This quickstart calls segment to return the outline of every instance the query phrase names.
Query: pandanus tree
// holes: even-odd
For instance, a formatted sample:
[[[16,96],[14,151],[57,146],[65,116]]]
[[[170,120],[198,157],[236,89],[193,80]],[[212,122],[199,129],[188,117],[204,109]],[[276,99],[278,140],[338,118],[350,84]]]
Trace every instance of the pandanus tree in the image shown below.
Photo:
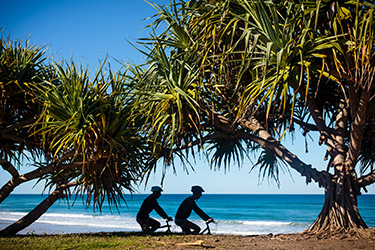
[[[36,136],[31,136],[30,127],[37,119],[41,111],[41,107],[33,94],[36,89],[35,86],[41,83],[41,75],[44,74],[45,65],[43,64],[46,58],[44,55],[44,47],[32,46],[27,42],[17,41],[13,41],[9,38],[5,38],[1,37],[0,66],[0,86],[1,90],[0,117],[1,139],[0,161],[1,167],[12,175],[12,180],[2,187],[0,191],[0,202],[4,200],[14,189],[18,185],[23,182],[25,178],[20,178],[20,174],[14,165],[18,165],[22,163],[22,159],[36,159],[42,155],[42,149],[40,143],[40,139]]]
[[[253,168],[259,168],[260,176],[268,176],[278,181],[280,168],[297,171],[308,183],[315,182],[325,191],[325,202],[317,220],[309,227],[308,232],[324,232],[328,230],[367,228],[357,208],[357,198],[365,188],[375,182],[375,170],[373,166],[375,158],[375,131],[374,36],[375,28],[373,17],[374,5],[365,1],[311,1],[200,0],[196,1],[170,1],[170,6],[154,5],[158,12],[152,25],[157,33],[140,41],[145,45],[148,68],[138,69],[134,82],[138,92],[139,109],[147,117],[144,131],[155,143],[155,152],[164,156],[166,165],[172,162],[175,155],[186,157],[198,150],[208,155],[214,167],[228,167],[232,160],[242,163],[245,156],[255,150],[260,150],[258,160]],[[298,127],[306,137],[311,131],[316,131],[318,144],[326,149],[326,154],[322,156],[328,163],[322,170],[301,160],[282,144],[286,133],[294,133]]]
[[[26,151],[31,156],[37,155],[40,148],[38,146],[39,142],[37,138],[27,136],[30,134],[26,126],[34,123],[40,111],[40,109],[32,93],[34,85],[41,80],[37,77],[43,72],[44,50],[42,47],[30,46],[28,43],[24,44],[20,41],[13,42],[8,38],[0,37],[0,89],[1,93],[0,106],[0,119],[1,133],[0,137],[1,143],[1,166],[13,176],[19,175],[17,170],[11,162],[20,162],[19,160],[22,156],[27,157]]]
[[[12,179],[1,188],[0,198],[1,202],[19,185],[30,180],[45,181],[47,190],[52,191],[46,199],[24,217],[0,231],[0,235],[13,235],[31,224],[47,211],[58,199],[73,195],[80,196],[87,205],[100,210],[106,200],[110,206],[117,206],[125,199],[124,192],[132,192],[142,179],[144,170],[143,165],[153,164],[154,160],[149,149],[149,143],[137,132],[144,122],[133,118],[132,101],[129,97],[126,72],[111,72],[109,64],[103,63],[92,79],[89,75],[88,70],[73,63],[53,63],[49,65],[42,65],[44,57],[41,48],[31,47],[27,43],[22,45],[10,41],[6,43],[2,39],[1,70],[2,104],[1,121],[2,130],[1,137],[1,163],[4,169],[12,174]],[[22,154],[34,156],[28,160],[37,167],[30,172],[20,175],[12,163],[17,161]],[[109,68],[106,72],[104,67]]]
[[[49,180],[52,185],[59,181],[66,182],[76,181],[76,188],[74,193],[86,194],[88,205],[93,198],[93,204],[100,209],[105,199],[111,204],[118,204],[122,196],[124,188],[133,192],[133,186],[141,176],[141,167],[148,155],[141,137],[137,137],[137,121],[132,120],[131,107],[127,101],[124,74],[114,75],[110,72],[105,73],[102,67],[91,81],[87,69],[79,68],[73,63],[64,66],[56,65],[50,74],[48,83],[38,89],[40,100],[44,107],[39,120],[35,125],[35,133],[42,137],[43,147],[49,150],[52,162],[62,159],[69,165],[64,171],[57,170]]]

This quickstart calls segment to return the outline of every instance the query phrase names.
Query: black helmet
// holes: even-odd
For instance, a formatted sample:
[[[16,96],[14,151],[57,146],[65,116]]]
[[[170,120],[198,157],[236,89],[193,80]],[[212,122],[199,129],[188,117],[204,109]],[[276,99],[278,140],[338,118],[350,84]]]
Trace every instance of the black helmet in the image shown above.
[[[191,191],[191,192],[195,193],[199,192],[200,193],[205,192],[202,187],[197,185],[198,186],[192,186]]]
[[[162,192],[163,191],[161,187],[157,186],[153,186],[151,189],[152,192]]]

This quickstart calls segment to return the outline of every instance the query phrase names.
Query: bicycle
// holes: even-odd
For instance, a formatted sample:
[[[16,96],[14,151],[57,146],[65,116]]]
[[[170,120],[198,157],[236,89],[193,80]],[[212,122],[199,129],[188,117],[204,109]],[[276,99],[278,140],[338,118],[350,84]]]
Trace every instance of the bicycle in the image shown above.
[[[166,228],[167,226],[167,231],[166,229],[165,233],[171,233],[171,229],[170,231],[171,225],[169,223],[169,221],[170,220],[166,219],[166,224],[159,227],[158,229],[162,228]]]
[[[206,223],[206,228],[199,233],[201,235],[205,233],[207,230],[207,234],[211,234],[211,231],[209,225],[211,223],[215,221],[212,220],[207,222]]]

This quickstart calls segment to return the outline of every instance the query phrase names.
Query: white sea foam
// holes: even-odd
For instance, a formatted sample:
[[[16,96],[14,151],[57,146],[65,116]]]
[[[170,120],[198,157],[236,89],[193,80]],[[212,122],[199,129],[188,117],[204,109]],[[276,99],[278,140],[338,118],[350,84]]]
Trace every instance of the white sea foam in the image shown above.
[[[25,230],[21,232],[23,234],[32,232],[35,233],[47,233],[51,234],[60,233],[79,233],[90,232],[113,231],[140,231],[140,228],[135,219],[135,218],[119,215],[101,215],[79,214],[45,213],[34,223]],[[224,234],[247,235],[261,234],[278,233],[287,233],[299,231],[304,229],[305,225],[288,222],[268,221],[247,221],[225,220],[218,220],[217,223],[210,224],[211,232],[215,234]],[[4,221],[1,223],[3,227],[19,219],[27,213],[13,212],[0,212],[0,220]],[[200,220],[194,220],[202,229],[206,228],[204,222]],[[180,228],[172,223],[172,232],[181,232]],[[4,223],[5,220],[9,223]],[[159,221],[163,224],[162,220]]]
[[[21,233],[26,233],[30,232],[39,233],[78,233],[89,232],[112,231],[138,231],[140,228],[134,218],[112,215],[102,215],[72,214],[44,213],[37,221],[30,225],[27,229],[22,231]],[[27,214],[25,213],[13,212],[9,213],[5,212],[0,212],[0,217],[1,225],[4,229],[9,224],[15,222]]]
[[[282,226],[291,225],[291,222],[285,222],[269,221],[241,221],[242,224],[246,225],[263,226]]]
[[[211,231],[216,234],[223,234],[246,235],[254,235],[265,234],[274,233],[272,234],[281,233],[293,233],[302,231],[308,226],[304,223],[281,222],[277,221],[254,221],[218,220],[216,224],[211,224]]]

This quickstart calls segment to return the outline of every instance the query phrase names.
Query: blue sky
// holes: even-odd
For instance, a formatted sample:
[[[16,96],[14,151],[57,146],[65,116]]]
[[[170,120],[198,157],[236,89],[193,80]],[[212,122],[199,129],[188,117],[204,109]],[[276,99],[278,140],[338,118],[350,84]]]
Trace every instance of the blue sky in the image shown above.
[[[57,61],[72,58],[77,63],[81,62],[89,67],[92,72],[98,65],[99,60],[104,60],[108,54],[113,66],[116,70],[115,59],[127,62],[141,63],[144,58],[129,42],[135,42],[138,38],[147,36],[147,31],[143,28],[151,22],[143,20],[155,14],[155,9],[149,4],[142,0],[105,0],[77,1],[69,0],[65,1],[35,0],[31,1],[17,0],[6,0],[0,2],[0,27],[3,27],[3,36],[10,35],[13,40],[18,38],[29,39],[31,44],[48,47],[47,55]],[[177,175],[173,174],[171,170],[167,172],[163,187],[166,193],[189,193],[191,186],[197,184],[203,186],[207,193],[242,193],[261,194],[272,193],[300,194],[306,193],[323,194],[324,190],[318,188],[316,183],[305,184],[305,179],[291,169],[292,178],[287,174],[281,174],[281,184],[280,189],[272,182],[264,181],[262,185],[259,185],[257,169],[249,174],[252,162],[245,162],[240,171],[236,165],[232,165],[229,172],[209,170],[209,166],[203,160],[199,160],[194,164],[195,172],[191,171],[189,175],[184,173],[180,164],[176,164]],[[310,142],[310,152],[305,154],[304,137],[297,136],[297,140],[293,144],[289,141],[286,146],[301,159],[319,169],[324,169],[326,165],[322,160],[324,156],[324,147],[312,146],[318,142]],[[16,188],[15,193],[40,193],[43,187],[42,183],[33,188],[33,184],[24,184]],[[147,186],[141,185],[138,190],[142,193],[148,193],[151,186],[160,184],[161,178],[161,170],[151,177]],[[4,185],[9,179],[11,175],[0,169],[0,186]],[[21,167],[20,173],[31,171],[32,167]],[[375,188],[371,186],[368,193],[375,194]],[[162,0],[155,0],[150,2],[162,4]]]

